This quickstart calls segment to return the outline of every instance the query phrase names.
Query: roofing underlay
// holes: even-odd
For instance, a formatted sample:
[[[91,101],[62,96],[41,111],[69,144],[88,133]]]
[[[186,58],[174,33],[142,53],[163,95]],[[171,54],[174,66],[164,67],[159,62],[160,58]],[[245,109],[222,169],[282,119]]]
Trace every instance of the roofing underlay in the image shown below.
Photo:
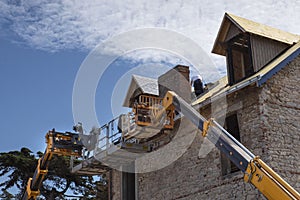
[[[272,61],[259,71],[246,79],[242,81],[231,86],[228,85],[228,80],[227,75],[216,82],[214,87],[206,93],[205,93],[195,101],[191,104],[194,106],[201,107],[206,105],[226,95],[248,86],[253,83],[256,83],[257,86],[260,86],[294,59],[300,54],[300,41],[292,46],[284,53],[279,56]]]
[[[253,21],[240,17],[236,16],[232,14],[227,14],[229,18],[230,18],[235,22],[236,22],[239,27],[243,30],[245,30],[242,32],[247,32],[262,36],[268,38],[279,41],[284,43],[291,44],[295,43],[299,41],[300,37],[299,35],[294,34],[278,29],[262,24]]]
[[[225,55],[225,51],[221,44],[225,42],[226,37],[232,24],[236,26],[241,32],[245,33],[249,33],[257,35],[274,40],[291,45],[298,42],[300,40],[300,36],[295,34],[294,34],[262,24],[253,21],[227,13],[225,13],[223,20],[213,47],[212,52],[221,55]]]

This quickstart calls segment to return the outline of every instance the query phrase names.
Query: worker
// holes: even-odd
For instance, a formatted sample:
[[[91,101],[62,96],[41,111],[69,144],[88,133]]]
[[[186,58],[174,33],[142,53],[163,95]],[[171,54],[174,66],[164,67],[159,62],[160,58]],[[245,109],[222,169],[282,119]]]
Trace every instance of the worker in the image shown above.
[[[195,87],[194,88],[194,92],[196,96],[198,96],[204,92],[202,77],[200,75],[196,75],[192,77],[191,80],[191,86]]]
[[[124,114],[120,114],[118,120],[118,132],[121,133],[123,132],[123,123],[125,122],[123,122],[125,119],[126,115]]]

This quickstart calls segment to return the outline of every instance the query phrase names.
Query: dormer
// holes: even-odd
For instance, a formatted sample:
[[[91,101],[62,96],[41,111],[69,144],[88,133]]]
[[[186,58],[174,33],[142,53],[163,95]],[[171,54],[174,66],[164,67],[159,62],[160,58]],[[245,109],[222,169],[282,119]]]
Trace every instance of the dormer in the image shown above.
[[[126,107],[132,108],[134,103],[138,101],[141,95],[153,96],[154,97],[159,97],[159,92],[158,81],[155,79],[147,77],[136,75],[132,75],[132,77],[126,96],[124,100],[123,106]]]
[[[289,47],[295,43],[300,39],[298,35],[293,34],[261,24],[230,14],[226,13],[225,14],[213,47],[212,53],[215,53],[219,55],[226,56],[227,64],[228,84],[232,85],[243,80],[262,69],[267,64],[282,53]]]

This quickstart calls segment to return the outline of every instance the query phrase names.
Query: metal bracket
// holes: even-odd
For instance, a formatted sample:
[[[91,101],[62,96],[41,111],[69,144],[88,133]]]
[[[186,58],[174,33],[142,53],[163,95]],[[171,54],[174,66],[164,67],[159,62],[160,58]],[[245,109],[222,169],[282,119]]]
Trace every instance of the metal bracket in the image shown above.
[[[28,180],[26,190],[28,199],[32,198],[36,199],[37,195],[38,197],[40,193],[39,189],[38,191],[35,191],[31,190],[31,186],[32,178],[28,178],[30,179]]]
[[[208,120],[203,122],[203,127],[202,136],[205,137],[207,136],[207,133],[209,128],[213,123],[213,118],[211,118]]]
[[[46,169],[41,169],[41,157],[38,161],[38,167],[37,165],[38,173],[44,175],[48,173],[48,170]]]

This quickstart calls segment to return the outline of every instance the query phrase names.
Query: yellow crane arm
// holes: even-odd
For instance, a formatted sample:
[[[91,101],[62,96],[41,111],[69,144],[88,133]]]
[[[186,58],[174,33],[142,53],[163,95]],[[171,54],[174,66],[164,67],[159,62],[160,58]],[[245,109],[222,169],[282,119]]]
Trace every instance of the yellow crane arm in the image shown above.
[[[244,181],[250,183],[260,190],[264,195],[266,198],[271,199],[281,199],[283,200],[288,199],[299,200],[300,198],[300,197],[299,193],[284,180],[274,171],[265,163],[257,156],[253,160],[252,159],[248,165],[247,169],[244,176]]]
[[[49,163],[53,155],[70,156],[75,156],[80,157],[82,153],[82,149],[83,147],[82,143],[78,134],[67,132],[63,133],[57,132],[53,129],[46,134],[46,140],[47,146],[44,155],[38,160],[38,164],[34,173],[33,177],[28,180],[25,192],[23,193],[22,200],[35,200],[40,193],[39,189],[45,176],[48,172]]]

